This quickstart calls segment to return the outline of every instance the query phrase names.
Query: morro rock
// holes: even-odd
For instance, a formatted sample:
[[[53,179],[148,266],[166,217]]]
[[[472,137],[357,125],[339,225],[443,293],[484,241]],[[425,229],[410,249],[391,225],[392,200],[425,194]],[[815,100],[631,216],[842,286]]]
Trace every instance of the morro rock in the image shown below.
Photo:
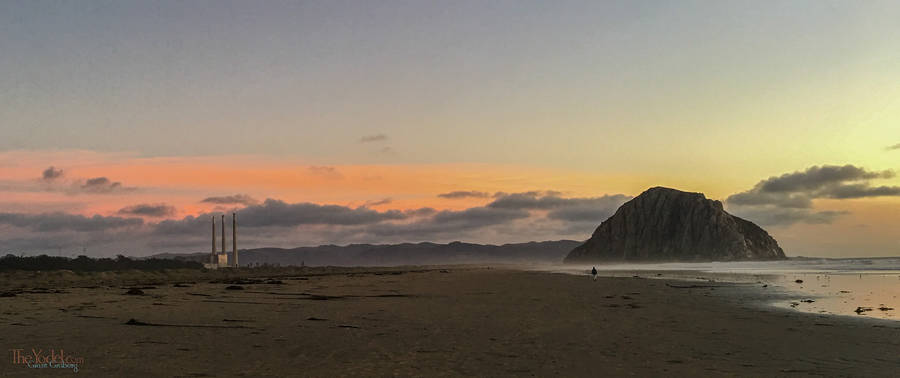
[[[702,193],[691,193],[663,187],[654,187],[627,202],[597,228],[590,239],[570,252],[563,262],[570,263],[580,263],[604,261],[723,261],[746,260],[772,260],[785,258],[784,252],[767,232],[753,223],[725,212],[721,202],[707,199]]]

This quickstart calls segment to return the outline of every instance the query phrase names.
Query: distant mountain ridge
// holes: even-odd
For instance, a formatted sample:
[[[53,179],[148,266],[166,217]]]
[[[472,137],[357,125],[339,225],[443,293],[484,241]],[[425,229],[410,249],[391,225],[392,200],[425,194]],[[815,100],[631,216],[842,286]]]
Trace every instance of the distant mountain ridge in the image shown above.
[[[600,224],[590,239],[570,252],[563,262],[570,263],[581,263],[607,261],[717,261],[786,259],[785,254],[776,241],[763,229],[751,222],[732,215],[725,211],[721,202],[707,199],[702,193],[685,192],[669,188],[655,187],[649,189],[621,206],[615,214]]]
[[[492,245],[457,242],[442,244],[426,242],[420,243],[385,244],[353,244],[344,246],[328,245],[287,249],[279,248],[264,248],[248,249],[239,251],[241,265],[258,264],[300,265],[365,266],[415,265],[485,263],[559,263],[566,254],[582,242],[572,240],[550,241]],[[206,253],[172,254],[158,254],[150,257],[206,262],[210,254]]]

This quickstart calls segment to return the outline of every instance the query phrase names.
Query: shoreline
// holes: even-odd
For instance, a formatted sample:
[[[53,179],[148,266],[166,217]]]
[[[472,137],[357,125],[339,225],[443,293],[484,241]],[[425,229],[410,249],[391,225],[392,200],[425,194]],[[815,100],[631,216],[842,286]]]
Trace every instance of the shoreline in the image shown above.
[[[78,370],[91,376],[158,375],[224,376],[449,375],[625,376],[629,375],[778,376],[801,374],[868,376],[890,376],[895,372],[900,348],[900,326],[759,307],[751,298],[726,293],[730,290],[744,290],[739,285],[711,288],[674,288],[680,281],[623,277],[593,279],[568,274],[516,270],[508,267],[436,266],[376,268],[307,268],[303,271],[247,277],[238,274],[222,279],[199,275],[194,283],[178,286],[175,279],[142,289],[144,295],[125,295],[127,285],[92,287],[63,287],[61,293],[27,292],[0,300],[5,309],[0,317],[5,330],[0,343],[7,348],[59,348],[85,362]],[[30,376],[36,372],[7,362],[0,363],[3,376]]]
[[[600,275],[614,277],[640,275],[645,278],[658,279],[671,279],[695,283],[729,283],[757,288],[756,294],[767,294],[760,298],[766,305],[786,310],[858,318],[872,318],[891,321],[900,321],[900,314],[895,307],[900,308],[900,286],[897,282],[900,272],[896,266],[863,270],[844,269],[840,270],[830,267],[816,266],[799,269],[795,267],[778,267],[774,269],[769,267],[747,266],[739,267],[735,264],[721,263],[692,264],[687,263],[602,265],[597,268]],[[549,267],[533,267],[538,271],[560,272],[575,275],[584,274],[589,267],[573,265],[560,265]],[[860,313],[853,309],[866,309]]]

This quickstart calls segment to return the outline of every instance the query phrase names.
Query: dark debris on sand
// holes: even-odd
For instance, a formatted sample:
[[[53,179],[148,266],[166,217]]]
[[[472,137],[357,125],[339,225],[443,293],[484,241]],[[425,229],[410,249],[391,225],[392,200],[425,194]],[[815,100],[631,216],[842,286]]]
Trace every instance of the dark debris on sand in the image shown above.
[[[237,285],[267,284],[281,285],[284,284],[283,281],[275,279],[267,278],[269,279],[247,278],[234,278],[230,279],[214,280],[209,283],[219,283]]]
[[[203,325],[181,324],[173,324],[153,323],[140,321],[132,318],[123,324],[128,325],[137,326],[160,327],[170,327],[193,328],[212,328],[235,329],[255,329],[251,327],[240,325],[229,326],[221,325]]]

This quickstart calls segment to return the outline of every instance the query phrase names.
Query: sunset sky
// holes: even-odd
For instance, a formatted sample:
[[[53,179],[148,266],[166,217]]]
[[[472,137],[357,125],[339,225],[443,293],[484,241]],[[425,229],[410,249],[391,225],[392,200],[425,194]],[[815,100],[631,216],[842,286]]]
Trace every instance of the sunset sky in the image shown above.
[[[0,253],[130,255],[208,250],[208,215],[236,211],[243,226],[241,247],[436,241],[499,243],[586,238],[626,200],[655,185],[699,192],[770,231],[790,256],[900,256],[900,126],[900,3],[893,1],[451,1],[276,1],[106,2],[17,1],[0,3]]]

